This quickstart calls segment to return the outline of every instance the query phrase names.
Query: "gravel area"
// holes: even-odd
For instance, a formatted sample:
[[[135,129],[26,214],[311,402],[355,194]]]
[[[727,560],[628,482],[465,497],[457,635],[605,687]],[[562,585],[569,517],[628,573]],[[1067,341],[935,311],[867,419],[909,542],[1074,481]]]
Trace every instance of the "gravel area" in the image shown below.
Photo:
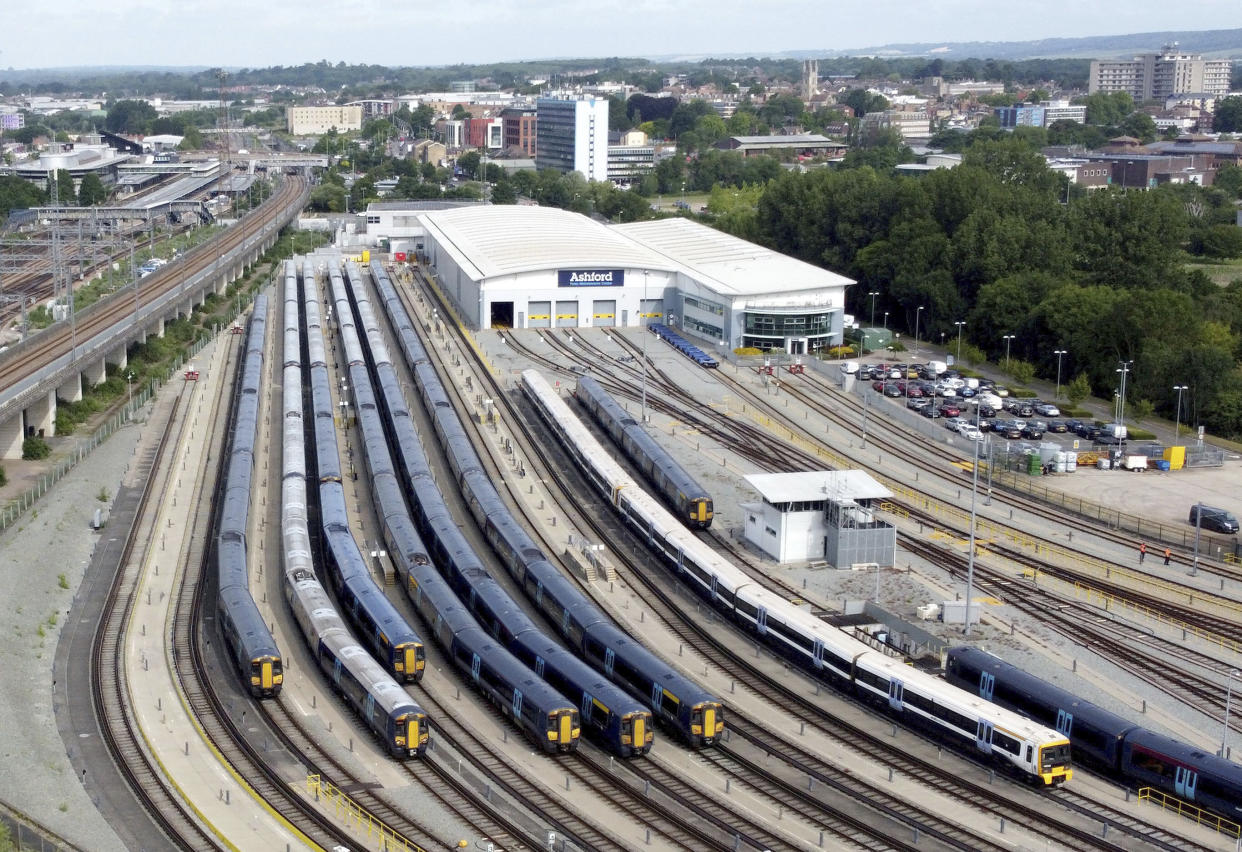
[[[91,801],[90,792],[78,781],[57,728],[52,697],[52,669],[57,640],[99,535],[89,528],[95,509],[102,508],[105,516],[126,473],[142,427],[131,424],[118,430],[66,476],[12,527],[0,535],[0,588],[9,590],[8,605],[0,608],[0,629],[8,639],[0,648],[0,729],[6,732],[0,769],[0,789],[6,802],[82,848],[107,852],[125,848]],[[7,497],[24,489],[38,476],[39,465],[28,462],[4,463],[11,483],[0,494]],[[57,443],[66,448],[72,438]]]

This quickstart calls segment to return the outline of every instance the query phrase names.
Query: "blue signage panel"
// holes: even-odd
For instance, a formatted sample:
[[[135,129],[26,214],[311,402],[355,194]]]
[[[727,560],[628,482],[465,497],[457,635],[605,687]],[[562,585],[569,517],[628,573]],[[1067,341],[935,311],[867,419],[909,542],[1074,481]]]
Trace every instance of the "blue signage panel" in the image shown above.
[[[558,270],[558,287],[615,286],[624,286],[624,270],[618,269]]]

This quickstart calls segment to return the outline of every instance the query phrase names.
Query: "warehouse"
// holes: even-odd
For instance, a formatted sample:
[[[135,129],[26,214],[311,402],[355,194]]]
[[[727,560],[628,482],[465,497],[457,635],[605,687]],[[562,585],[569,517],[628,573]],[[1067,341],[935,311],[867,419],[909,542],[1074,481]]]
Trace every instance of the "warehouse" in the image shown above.
[[[478,328],[600,327],[666,322],[710,343],[802,354],[840,343],[844,325],[844,293],[851,280],[683,218],[610,226],[571,212],[533,206],[488,206],[424,213],[419,217],[425,227],[425,254],[438,285],[457,306],[465,323]]]

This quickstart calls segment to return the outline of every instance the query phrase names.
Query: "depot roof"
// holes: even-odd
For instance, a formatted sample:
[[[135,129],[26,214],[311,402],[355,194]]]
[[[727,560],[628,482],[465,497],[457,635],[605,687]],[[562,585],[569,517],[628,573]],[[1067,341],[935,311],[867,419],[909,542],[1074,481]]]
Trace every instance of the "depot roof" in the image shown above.
[[[765,501],[775,504],[796,502],[861,500],[890,498],[892,494],[870,475],[860,470],[840,470],[748,475],[743,478],[757,490]]]
[[[584,267],[674,269],[668,259],[610,227],[578,214],[550,207],[495,205],[424,213],[419,216],[429,236],[451,255],[460,268],[476,280],[536,270]]]

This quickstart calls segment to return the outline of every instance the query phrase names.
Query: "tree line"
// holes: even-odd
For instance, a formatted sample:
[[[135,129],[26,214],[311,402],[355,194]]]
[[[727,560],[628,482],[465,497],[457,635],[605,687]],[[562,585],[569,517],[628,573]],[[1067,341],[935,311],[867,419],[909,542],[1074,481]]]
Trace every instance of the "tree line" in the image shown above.
[[[1119,364],[1128,365],[1127,399],[1144,402],[1173,418],[1178,385],[1186,385],[1189,421],[1226,437],[1242,437],[1242,275],[1223,288],[1186,263],[1196,251],[1204,259],[1242,256],[1242,231],[1234,223],[1234,203],[1242,193],[1242,169],[1223,165],[1212,189],[1184,183],[1139,192],[1110,188],[1075,194],[1021,139],[980,140],[965,150],[962,166],[911,178],[867,166],[781,175],[762,192],[752,220],[733,225],[775,249],[856,279],[848,294],[857,319],[870,323],[871,292],[877,292],[876,310],[889,313],[890,327],[911,331],[917,318],[923,340],[954,339],[963,320],[963,339],[997,361],[1006,356],[1033,364],[1039,374],[1051,379],[1057,370],[1056,350],[1064,350],[1064,376],[1083,374],[1095,394],[1110,398],[1118,383]]]

